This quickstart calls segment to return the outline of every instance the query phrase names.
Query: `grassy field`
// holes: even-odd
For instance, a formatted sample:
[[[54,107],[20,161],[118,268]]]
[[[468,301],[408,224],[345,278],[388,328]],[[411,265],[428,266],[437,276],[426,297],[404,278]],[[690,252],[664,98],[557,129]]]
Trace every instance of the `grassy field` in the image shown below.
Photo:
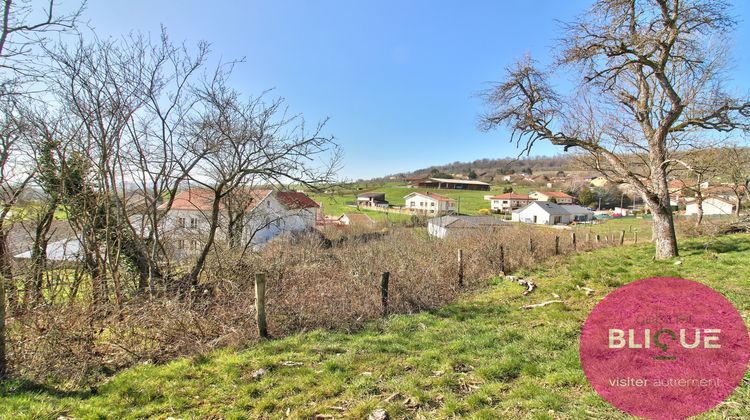
[[[732,301],[746,320],[750,315],[750,235],[734,235],[712,239],[689,239],[681,242],[680,266],[671,261],[652,261],[653,246],[649,244],[619,248],[606,248],[553,261],[529,274],[540,287],[528,296],[521,296],[521,286],[496,279],[489,281],[489,287],[450,306],[427,313],[394,316],[372,323],[358,333],[314,331],[267,342],[242,351],[225,350],[194,358],[178,360],[163,366],[143,365],[123,372],[94,390],[57,390],[20,383],[6,383],[0,390],[0,418],[38,417],[123,418],[311,418],[317,415],[362,419],[375,409],[383,407],[392,418],[448,418],[456,416],[479,418],[626,418],[601,399],[587,383],[578,359],[578,337],[582,324],[592,307],[612,289],[636,279],[651,276],[679,276],[709,284]],[[750,414],[750,375],[730,398],[702,418],[748,418]],[[549,300],[557,295],[564,303],[523,311],[521,305]],[[591,297],[576,288],[582,285],[596,290]]]
[[[475,215],[483,208],[489,209],[491,203],[483,198],[487,195],[500,194],[505,186],[493,186],[491,191],[444,190],[415,188],[410,188],[403,184],[388,183],[377,185],[364,184],[360,186],[361,190],[332,194],[312,194],[310,197],[323,204],[325,215],[339,215],[343,213],[357,211],[344,203],[356,201],[356,194],[368,192],[384,192],[387,200],[393,206],[402,206],[406,203],[403,197],[413,192],[433,192],[450,197],[456,200],[459,207],[459,212],[463,214]],[[513,186],[516,193],[527,193],[531,191],[526,187]]]

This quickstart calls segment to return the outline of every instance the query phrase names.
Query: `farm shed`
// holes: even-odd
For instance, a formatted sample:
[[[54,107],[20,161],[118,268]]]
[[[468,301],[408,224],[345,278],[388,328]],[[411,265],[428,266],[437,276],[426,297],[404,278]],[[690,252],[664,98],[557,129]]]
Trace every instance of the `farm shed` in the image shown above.
[[[422,188],[445,189],[473,190],[490,191],[490,184],[484,182],[472,180],[449,179],[441,178],[428,178],[417,182],[416,186]]]

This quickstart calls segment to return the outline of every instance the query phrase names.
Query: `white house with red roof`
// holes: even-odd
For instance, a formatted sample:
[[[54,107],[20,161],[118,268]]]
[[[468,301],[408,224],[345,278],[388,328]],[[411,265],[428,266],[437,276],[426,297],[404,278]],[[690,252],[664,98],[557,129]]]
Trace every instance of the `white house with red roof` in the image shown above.
[[[404,209],[416,214],[437,215],[456,213],[456,201],[449,197],[430,192],[413,192],[404,197],[405,201]]]
[[[490,202],[491,206],[491,210],[507,212],[524,206],[535,200],[533,200],[529,195],[517,194],[511,192],[493,196],[487,198]]]
[[[529,193],[529,197],[534,201],[549,201],[554,202],[558,204],[573,204],[574,197],[562,192],[556,191],[537,191]]]
[[[736,202],[718,197],[708,197],[703,199],[702,204],[703,210],[703,214],[708,216],[713,215],[732,215],[736,209]],[[685,213],[687,215],[697,215],[699,212],[697,199],[692,198],[687,201]]]
[[[318,204],[302,192],[250,189],[240,191],[218,202],[219,215],[218,234],[219,238],[228,238],[229,225],[232,224],[242,230],[241,242],[253,245],[261,245],[280,235],[297,233],[311,230],[315,227]],[[208,189],[198,188],[191,188],[177,194],[163,221],[162,231],[170,238],[176,251],[183,253],[200,249],[202,240],[209,231],[214,203],[214,192]],[[168,202],[160,205],[160,210],[166,211]]]

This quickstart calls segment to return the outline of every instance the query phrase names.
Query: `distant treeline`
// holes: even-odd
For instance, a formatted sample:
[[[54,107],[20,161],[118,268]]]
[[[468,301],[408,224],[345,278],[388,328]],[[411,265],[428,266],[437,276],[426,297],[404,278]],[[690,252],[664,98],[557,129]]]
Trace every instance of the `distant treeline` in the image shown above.
[[[419,169],[410,172],[398,173],[374,179],[372,181],[384,181],[394,178],[406,178],[424,175],[428,176],[453,175],[459,174],[470,178],[491,179],[498,175],[504,175],[516,173],[527,173],[531,174],[542,172],[546,173],[553,172],[579,170],[575,158],[569,155],[558,155],[556,156],[546,156],[515,158],[510,157],[495,159],[480,159],[470,162],[456,162]]]

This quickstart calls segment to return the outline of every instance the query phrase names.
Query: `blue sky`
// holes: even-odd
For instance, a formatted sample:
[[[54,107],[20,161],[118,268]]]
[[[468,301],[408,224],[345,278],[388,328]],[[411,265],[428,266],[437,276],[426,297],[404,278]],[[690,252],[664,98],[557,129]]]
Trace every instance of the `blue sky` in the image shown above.
[[[591,1],[421,1],[389,0],[355,1],[334,0],[222,1],[90,0],[85,16],[100,36],[117,36],[133,30],[157,34],[162,23],[174,41],[210,41],[214,57],[226,60],[245,58],[232,75],[233,86],[251,95],[273,88],[273,95],[285,97],[292,111],[303,113],[310,123],[330,116],[326,133],[334,135],[345,151],[345,166],[340,175],[348,179],[366,178],[456,161],[513,156],[519,154],[504,131],[480,133],[475,125],[483,104],[475,95],[502,76],[504,68],[527,52],[545,64],[560,33],[558,21],[566,21],[585,10]],[[750,1],[736,1],[735,14],[741,22],[735,34],[733,83],[745,92],[750,91],[750,59],[747,55],[750,38]],[[546,144],[534,153],[552,156],[559,151]]]

